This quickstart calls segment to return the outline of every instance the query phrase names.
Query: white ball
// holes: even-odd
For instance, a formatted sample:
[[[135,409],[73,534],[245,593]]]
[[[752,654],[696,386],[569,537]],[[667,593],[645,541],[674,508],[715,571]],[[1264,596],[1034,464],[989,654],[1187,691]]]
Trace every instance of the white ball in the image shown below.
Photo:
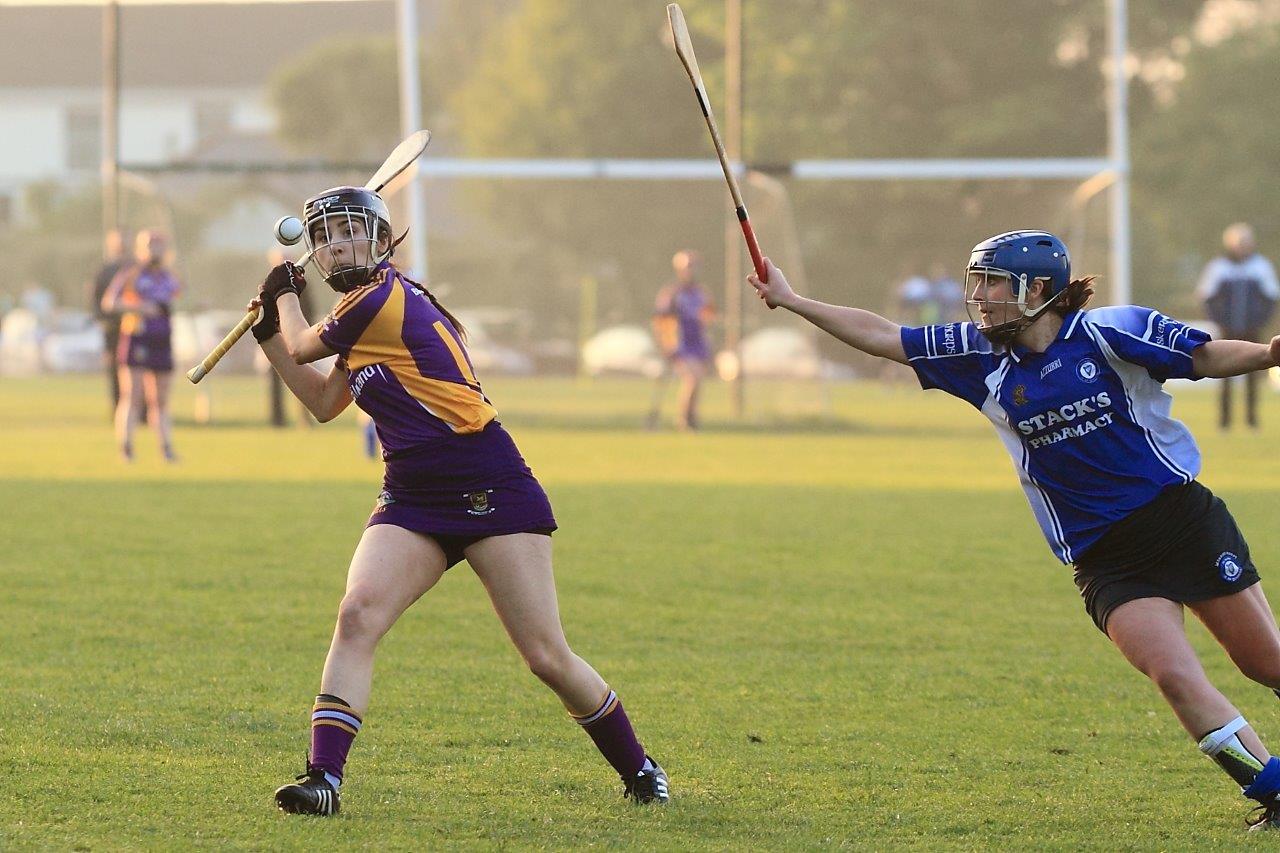
[[[281,218],[275,223],[274,230],[277,241],[283,245],[293,245],[301,241],[304,231],[304,223],[296,216],[286,216]]]

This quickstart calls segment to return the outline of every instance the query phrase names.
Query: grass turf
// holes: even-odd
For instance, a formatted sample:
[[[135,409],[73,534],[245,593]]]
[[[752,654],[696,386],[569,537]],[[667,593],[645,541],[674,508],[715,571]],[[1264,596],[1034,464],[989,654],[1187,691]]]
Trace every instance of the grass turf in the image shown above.
[[[94,378],[49,378],[0,382],[1,677],[7,713],[0,717],[0,848],[20,849],[645,847],[660,849],[816,848],[1203,848],[1241,845],[1244,802],[1183,733],[1152,688],[1125,664],[1085,616],[1067,570],[1053,560],[1034,526],[1004,454],[978,414],[941,394],[854,384],[834,387],[829,408],[814,407],[813,390],[764,385],[750,392],[754,421],[730,424],[722,388],[709,389],[709,430],[696,436],[639,430],[650,389],[643,382],[491,381],[488,389],[557,508],[556,563],[562,611],[570,641],[620,692],[643,741],[670,771],[675,799],[667,809],[632,809],[598,755],[549,692],[522,668],[470,570],[460,565],[392,630],[380,651],[372,706],[353,752],[340,819],[289,819],[273,810],[270,792],[302,767],[310,708],[350,553],[377,492],[379,466],[363,459],[350,417],[311,432],[263,429],[261,383],[247,378],[215,377],[216,426],[190,424],[192,389],[175,386],[181,466],[164,467],[144,431],[133,466],[117,461]],[[1280,485],[1274,400],[1267,398],[1262,433],[1218,435],[1207,389],[1189,388],[1174,407],[1203,440],[1206,483],[1230,502],[1265,577],[1280,547],[1271,519]],[[1274,698],[1238,675],[1197,624],[1188,628],[1211,676],[1266,736],[1280,737]]]

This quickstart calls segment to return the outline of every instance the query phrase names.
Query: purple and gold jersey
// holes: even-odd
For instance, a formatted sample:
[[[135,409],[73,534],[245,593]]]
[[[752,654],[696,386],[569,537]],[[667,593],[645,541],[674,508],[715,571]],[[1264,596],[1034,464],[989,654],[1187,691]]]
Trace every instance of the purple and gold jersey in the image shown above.
[[[123,278],[119,301],[122,312],[120,334],[144,338],[166,338],[172,333],[168,308],[180,292],[180,285],[172,273],[161,267],[145,267],[131,266],[119,271],[117,278]],[[136,308],[143,299],[158,304],[163,309],[159,315],[147,316],[129,308]]]
[[[337,353],[346,365],[350,390],[355,403],[373,418],[386,455],[433,443],[450,436],[480,433],[496,416],[496,411],[484,395],[458,332],[422,289],[398,274],[389,263],[382,264],[372,283],[346,294],[323,321],[319,336],[324,344]]]
[[[709,297],[698,284],[682,284],[678,282],[664,287],[656,299],[654,314],[660,322],[656,325],[660,344],[665,354],[671,357],[705,360],[710,358],[710,347],[705,334],[706,321],[713,309]]]

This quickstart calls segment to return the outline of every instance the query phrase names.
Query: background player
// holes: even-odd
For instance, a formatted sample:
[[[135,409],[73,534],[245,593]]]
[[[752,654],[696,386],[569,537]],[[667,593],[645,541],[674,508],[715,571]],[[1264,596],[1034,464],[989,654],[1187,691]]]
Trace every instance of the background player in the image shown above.
[[[473,372],[459,324],[426,289],[402,276],[389,261],[394,247],[387,208],[380,197],[364,189],[339,186],[308,201],[304,210],[307,238],[326,282],[343,296],[320,325],[308,327],[296,297],[306,283],[299,269],[287,263],[272,269],[260,292],[263,315],[252,330],[277,372],[320,421],[329,421],[354,401],[374,419],[386,461],[385,484],[350,564],[346,589],[312,715],[311,749],[305,774],[276,791],[277,806],[288,812],[327,815],[337,812],[346,759],[369,701],[375,647],[401,614],[436,583],[449,567],[465,558],[483,582],[502,623],[532,672],[552,688],[624,781],[624,794],[638,802],[667,801],[666,773],[645,754],[618,699],[595,670],[569,648],[561,626],[552,569],[550,533],[557,527],[548,499],[496,417]],[[307,364],[335,353],[340,359],[327,376]]]
[[[1222,237],[1224,254],[1211,261],[1203,270],[1196,293],[1204,304],[1207,316],[1219,326],[1221,337],[1258,342],[1280,296],[1280,289],[1274,268],[1268,259],[1257,252],[1253,230],[1247,223],[1236,223],[1225,229]],[[1245,376],[1246,422],[1250,428],[1257,429],[1257,389],[1259,374],[1251,373]],[[1231,397],[1234,379],[1221,380],[1220,427],[1225,430],[1230,428],[1232,417]]]
[[[1273,689],[1280,688],[1280,631],[1265,598],[1246,543],[1224,503],[1196,481],[1201,454],[1187,428],[1168,416],[1171,400],[1160,385],[1165,379],[1233,376],[1268,368],[1280,361],[1280,336],[1266,344],[1217,339],[1148,308],[1118,306],[1082,311],[1092,294],[1090,278],[1072,280],[1067,248],[1050,233],[1029,231],[1001,234],[976,245],[968,262],[966,291],[972,322],[905,328],[868,311],[825,304],[796,295],[781,272],[769,263],[766,283],[753,274],[747,280],[770,307],[784,307],[861,351],[912,366],[924,388],[939,388],[969,402],[990,419],[1014,461],[1032,510],[1056,556],[1075,567],[1075,578],[1091,617],[1135,667],[1152,679],[1184,727],[1262,809],[1252,823],[1259,828],[1280,827],[1280,759],[1271,757],[1235,707],[1209,682],[1183,631],[1183,605],[1203,621],[1245,675]]]
[[[111,415],[113,420],[120,401],[119,372],[116,360],[121,318],[103,309],[103,298],[115,276],[131,262],[130,254],[127,250],[127,239],[124,233],[117,229],[109,229],[104,236],[104,259],[89,285],[91,308],[102,332],[104,341],[103,362],[107,376]]]
[[[164,460],[176,463],[169,410],[169,392],[173,366],[170,316],[172,303],[180,291],[179,283],[169,268],[169,241],[159,230],[144,230],[137,234],[133,263],[118,272],[103,296],[101,304],[104,313],[121,315],[119,340],[116,352],[120,391],[115,420],[116,437],[123,459],[133,461],[132,433],[145,404],[149,424],[156,433]]]
[[[698,427],[698,399],[700,387],[711,358],[711,350],[706,335],[706,326],[715,316],[714,304],[698,279],[701,263],[700,255],[690,250],[681,250],[672,257],[672,265],[677,279],[661,289],[655,301],[654,329],[661,350],[668,361],[668,366],[680,379],[678,424],[681,429],[693,430]]]

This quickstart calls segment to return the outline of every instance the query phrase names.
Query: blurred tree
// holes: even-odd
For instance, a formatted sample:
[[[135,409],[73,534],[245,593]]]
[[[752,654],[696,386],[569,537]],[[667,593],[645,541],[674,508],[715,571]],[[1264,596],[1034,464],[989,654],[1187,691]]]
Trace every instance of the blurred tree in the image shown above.
[[[380,160],[400,138],[398,110],[398,73],[394,40],[390,37],[372,37],[330,39],[278,68],[267,84],[267,99],[278,118],[277,135],[285,146],[296,153],[341,161]]]
[[[287,148],[299,154],[341,161],[380,160],[400,138],[398,45],[393,34],[383,36],[337,37],[321,43],[277,68],[267,84],[267,101],[278,117],[276,133]],[[424,36],[420,59],[420,83],[423,94],[424,124],[438,135],[449,125],[444,103],[466,77],[485,30],[511,11],[517,0],[441,0],[434,6],[434,26],[423,24]]]
[[[1185,57],[1185,77],[1176,87],[1169,105],[1154,107],[1135,130],[1135,222],[1141,255],[1149,266],[1144,271],[1143,291],[1166,294],[1190,310],[1197,310],[1191,291],[1202,264],[1220,250],[1220,234],[1225,225],[1242,219],[1255,224],[1263,250],[1274,257],[1280,253],[1280,215],[1273,201],[1280,193],[1280,178],[1271,166],[1280,160],[1280,138],[1276,131],[1276,115],[1264,107],[1273,100],[1271,89],[1280,77],[1280,28],[1261,26],[1214,45],[1195,46]]]
[[[745,1],[745,158],[750,162],[784,162],[800,158],[1101,156],[1105,151],[1106,0],[907,0],[891,4],[842,0],[793,0],[785,4]],[[711,149],[658,6],[574,0],[444,0],[424,57],[424,90],[438,150],[488,157],[710,157]],[[1185,50],[1208,4],[1203,0],[1130,0],[1131,54],[1139,80],[1130,91],[1134,166],[1135,294],[1153,303],[1182,290],[1188,247],[1212,247],[1223,220],[1251,216],[1266,234],[1269,220],[1254,178],[1275,148],[1255,106],[1276,63],[1274,40],[1250,34],[1247,51],[1222,43]],[[649,292],[666,276],[669,250],[689,244],[707,249],[708,277],[716,276],[725,205],[723,189],[702,183],[469,181],[458,184],[486,234],[483,250],[464,239],[436,250],[435,277],[465,279],[470,297],[528,306],[553,317],[571,318],[581,277],[600,273],[602,304],[646,312]],[[961,263],[971,243],[997,230],[1031,226],[1067,231],[1072,182],[991,181],[789,184],[814,292],[820,296],[881,307],[902,264]],[[305,154],[376,159],[396,134],[374,139],[368,127],[396,128],[394,47],[389,40],[337,41],[281,70],[272,87],[285,138]],[[723,106],[723,0],[686,0],[684,4],[713,103]],[[1082,271],[1105,272],[1105,244],[1094,238],[1077,261]],[[1104,233],[1106,205],[1089,208],[1090,234]],[[1160,68],[1184,72],[1159,80]]]

